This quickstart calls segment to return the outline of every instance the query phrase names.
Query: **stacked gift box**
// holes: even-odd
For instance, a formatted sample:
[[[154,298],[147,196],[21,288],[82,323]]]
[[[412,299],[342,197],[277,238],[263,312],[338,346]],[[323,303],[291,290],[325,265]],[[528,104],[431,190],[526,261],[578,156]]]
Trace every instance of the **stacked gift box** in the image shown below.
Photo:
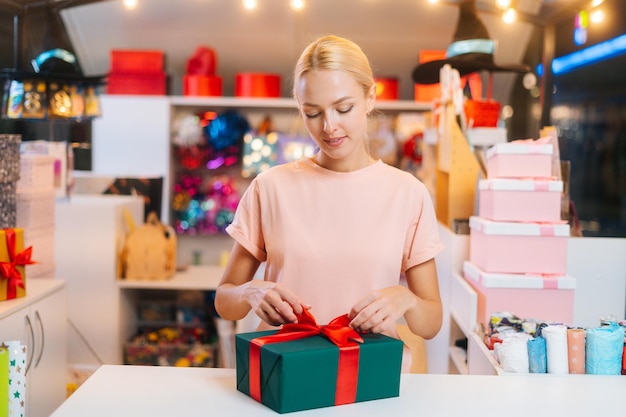
[[[0,229],[16,227],[16,201],[17,197],[16,192],[17,182],[20,175],[20,151],[21,135],[8,135],[4,134],[0,136]]]
[[[486,151],[487,178],[479,181],[479,194],[478,215],[470,217],[470,256],[463,266],[464,279],[476,290],[478,297],[478,322],[487,329],[491,313],[501,311],[514,311],[521,316],[541,318],[550,322],[572,323],[575,285],[575,279],[566,275],[569,225],[561,221],[560,211],[563,182],[552,177],[553,144],[536,141],[517,141],[495,145]]]
[[[16,226],[24,231],[24,247],[32,247],[32,256],[36,263],[26,266],[26,274],[31,278],[53,278],[55,268],[54,257],[55,211],[56,192],[54,183],[55,175],[55,163],[56,159],[52,156],[40,154],[23,153],[20,158],[20,177],[16,186],[17,203]]]
[[[110,71],[107,77],[107,85],[106,90],[107,94],[167,95],[167,76],[164,70],[164,55],[162,51],[154,50],[112,50],[110,54]]]

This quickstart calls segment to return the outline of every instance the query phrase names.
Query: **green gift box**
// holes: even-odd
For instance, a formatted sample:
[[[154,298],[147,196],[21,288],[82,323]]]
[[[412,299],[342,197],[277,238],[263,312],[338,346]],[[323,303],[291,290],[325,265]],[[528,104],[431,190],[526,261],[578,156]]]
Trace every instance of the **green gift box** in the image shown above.
[[[316,335],[286,342],[264,344],[260,350],[260,365],[259,378],[261,397],[261,402],[268,407],[280,413],[285,413],[337,405],[336,400],[337,389],[346,389],[345,384],[337,384],[340,348],[323,335]],[[359,355],[357,369],[352,369],[356,376],[356,396],[354,402],[358,402],[399,396],[399,390],[403,343],[399,340],[379,334],[362,334],[363,343],[358,344]],[[250,391],[250,353],[252,341],[257,338],[277,334],[276,330],[236,334],[236,361],[237,389],[245,394],[254,398]]]

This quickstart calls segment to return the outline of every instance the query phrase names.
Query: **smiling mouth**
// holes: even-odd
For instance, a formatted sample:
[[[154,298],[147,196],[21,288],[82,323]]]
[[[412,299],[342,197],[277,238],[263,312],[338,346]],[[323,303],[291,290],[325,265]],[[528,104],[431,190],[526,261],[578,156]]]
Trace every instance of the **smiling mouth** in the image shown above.
[[[326,143],[331,146],[339,144],[345,137],[340,137],[338,138],[330,138],[325,140]]]

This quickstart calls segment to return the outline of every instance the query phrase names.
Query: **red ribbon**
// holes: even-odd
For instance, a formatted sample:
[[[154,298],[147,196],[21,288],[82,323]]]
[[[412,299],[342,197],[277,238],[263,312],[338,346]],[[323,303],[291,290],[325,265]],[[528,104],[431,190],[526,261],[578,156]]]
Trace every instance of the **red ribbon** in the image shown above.
[[[326,325],[318,325],[313,315],[304,308],[302,313],[298,318],[298,323],[284,325],[276,333],[251,340],[249,359],[249,386],[250,396],[261,403],[260,358],[260,351],[262,346],[273,343],[280,343],[320,335],[324,336],[340,348],[337,380],[336,384],[335,405],[347,404],[355,402],[357,389],[359,354],[359,343],[364,343],[360,334],[350,327],[347,314],[334,319]]]
[[[24,289],[25,287],[24,281],[21,273],[18,271],[17,266],[24,266],[30,264],[34,264],[35,262],[31,260],[32,252],[32,246],[16,254],[16,234],[14,229],[4,229],[4,233],[6,238],[7,254],[8,252],[9,261],[0,261],[0,276],[8,280],[7,289],[7,299],[16,298],[18,287]]]

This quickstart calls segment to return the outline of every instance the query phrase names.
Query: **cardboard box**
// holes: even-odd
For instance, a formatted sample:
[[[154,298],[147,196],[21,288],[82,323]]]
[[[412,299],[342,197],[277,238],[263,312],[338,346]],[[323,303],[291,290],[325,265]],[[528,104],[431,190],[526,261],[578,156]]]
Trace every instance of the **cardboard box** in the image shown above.
[[[507,142],[509,143],[497,144],[487,150],[486,154],[487,164],[487,175],[489,179],[494,178],[550,178],[552,175],[552,162],[553,146],[550,144],[543,144],[521,143]]]
[[[287,342],[265,344],[260,351],[260,390],[262,403],[280,413],[338,405],[335,400],[338,388],[344,390],[348,384],[337,383],[340,348],[325,337],[317,335]],[[378,334],[362,334],[364,342],[358,345],[359,352],[355,402],[365,401],[398,396],[403,346],[402,341]],[[275,330],[263,332],[241,333],[236,335],[236,357],[237,389],[254,398],[251,394],[250,349],[252,341],[257,338],[275,334]],[[353,371],[354,367],[347,367]]]
[[[499,221],[543,222],[559,222],[561,218],[561,195],[563,188],[563,181],[524,179],[489,179],[479,181],[479,216],[492,220]]]
[[[566,274],[567,264],[567,244],[570,232],[568,224],[554,223],[530,223],[496,222],[472,215],[470,219],[470,249],[469,260],[487,272],[518,273]]]
[[[498,312],[509,312],[519,317],[556,323],[573,324],[574,306],[574,299],[576,283],[575,279],[567,275],[543,276],[539,274],[515,274],[493,273],[486,272],[471,262],[465,261],[463,267],[464,278],[477,293],[477,321],[488,328],[491,314]]]
[[[107,77],[106,94],[134,95],[167,95],[167,77],[165,73],[110,73]]]
[[[110,72],[115,73],[138,73],[142,74],[151,73],[159,73],[164,71],[164,55],[163,51],[157,50],[111,50],[110,55],[111,60],[110,65]]]

